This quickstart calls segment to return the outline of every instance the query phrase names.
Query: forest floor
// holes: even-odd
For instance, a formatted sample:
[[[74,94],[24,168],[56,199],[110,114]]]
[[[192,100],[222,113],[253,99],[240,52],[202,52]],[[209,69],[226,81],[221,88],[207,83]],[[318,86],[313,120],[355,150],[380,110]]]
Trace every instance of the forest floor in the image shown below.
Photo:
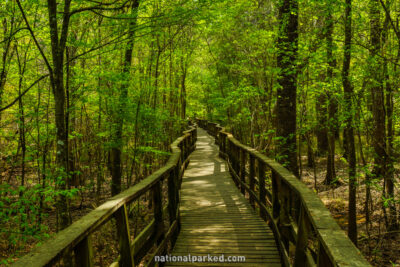
[[[382,209],[382,184],[377,184],[371,187],[372,205],[370,224],[367,230],[365,211],[366,187],[362,182],[363,178],[361,173],[359,180],[359,185],[357,188],[357,214],[358,236],[358,246],[364,255],[373,266],[400,266],[400,231],[387,232],[385,225]],[[302,159],[302,180],[309,188],[314,189],[315,180],[314,179],[314,172],[317,177],[317,191],[319,196],[343,230],[347,231],[348,205],[348,182],[347,165],[338,158],[335,160],[336,168],[336,174],[341,184],[335,187],[331,186],[327,186],[323,184],[326,174],[326,162],[325,158],[320,158],[316,159],[315,169],[307,166],[307,160],[304,156]],[[398,172],[396,174],[398,182]],[[399,183],[396,188],[399,189]]]

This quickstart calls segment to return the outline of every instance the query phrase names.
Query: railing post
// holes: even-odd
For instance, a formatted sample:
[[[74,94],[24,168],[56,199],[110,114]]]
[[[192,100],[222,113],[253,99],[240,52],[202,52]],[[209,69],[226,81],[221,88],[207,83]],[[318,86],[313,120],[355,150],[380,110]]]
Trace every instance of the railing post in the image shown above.
[[[318,267],[333,266],[333,265],[330,260],[329,257],[325,251],[325,250],[320,240],[319,243],[318,248],[317,261],[317,265]]]
[[[253,155],[249,154],[249,186],[251,191],[255,192],[255,159]],[[255,200],[252,194],[249,194],[250,198],[250,203],[254,210],[255,206]]]
[[[162,204],[162,199],[161,184],[161,180],[155,184],[153,190],[154,213],[154,218],[156,226],[156,231],[159,235],[157,239],[157,243],[159,244],[162,240],[164,237],[164,231],[163,214],[162,209],[163,211]]]
[[[195,138],[195,130],[193,130],[192,132],[191,130],[190,141],[190,152],[191,154],[194,150]]]
[[[220,142],[219,135],[219,131],[218,127],[215,127],[215,144],[219,146]]]
[[[240,176],[239,169],[240,165],[239,167],[240,158],[239,160],[240,154],[238,148],[235,144],[232,143],[233,151],[233,170],[236,176],[234,180],[237,187],[240,188],[240,183],[237,179],[236,177],[239,176]]]
[[[179,205],[180,199],[179,197],[181,185],[182,180],[180,178],[180,169],[181,165],[179,161],[178,162],[177,164],[171,173],[172,176],[173,174],[173,180],[174,180],[176,185],[175,196],[176,209],[175,210],[176,215],[178,232],[179,232],[181,226],[179,210]]]
[[[273,170],[271,175],[272,187],[272,209],[273,213],[272,215],[274,219],[277,219],[279,217],[280,213],[280,207],[279,198],[278,193],[279,195],[278,184],[278,178],[275,172]]]
[[[219,155],[220,157],[225,159],[227,158],[224,158],[224,154],[226,153],[224,148],[225,144],[225,137],[220,131],[219,136]]]
[[[76,267],[77,266],[88,267],[93,267],[93,253],[90,236],[87,236],[75,246],[74,250]]]
[[[281,181],[280,179],[279,184],[279,198],[280,206],[279,221],[279,225],[281,233],[281,239],[286,248],[286,250],[289,250],[289,243],[291,239],[290,228],[290,220],[289,213],[290,209],[289,196],[291,193],[289,186]]]
[[[306,217],[306,213],[304,209],[304,207],[301,207],[299,219],[298,224],[298,230],[296,246],[294,262],[293,267],[301,267],[306,265],[306,252],[308,241],[308,221]]]
[[[179,178],[181,178],[180,175],[181,167],[182,163],[183,165],[185,160],[184,149],[185,149],[184,142],[181,142],[181,146],[180,147],[181,150],[180,159],[178,173]]]
[[[237,175],[240,176],[239,170],[240,170],[239,166],[240,158],[240,153],[239,149],[235,144],[234,147],[234,169]]]
[[[175,169],[172,169],[168,175],[168,200],[169,220],[170,224],[168,225],[172,225],[177,219],[178,202],[179,194],[178,183],[177,179],[175,179],[176,175],[175,174]],[[172,246],[175,244],[179,230],[180,224],[179,219],[177,222],[178,227],[175,232],[172,236],[171,240],[172,244]]]
[[[188,138],[185,137],[183,141],[183,146],[182,150],[183,156],[183,161],[185,161],[185,160],[187,157],[188,148],[187,150],[188,144]]]
[[[227,161],[228,159],[230,163],[233,168],[232,155],[232,147],[231,142],[228,138],[227,143]]]
[[[180,200],[179,195],[179,190],[181,189],[182,179],[183,177],[180,176],[180,172],[182,163],[182,161],[178,161],[177,165],[174,169],[175,171],[175,175],[174,179],[175,179],[177,185],[178,185],[176,193],[176,203],[178,203],[178,205]]]
[[[244,149],[240,149],[239,147],[240,161],[240,178],[242,183],[243,183],[241,186],[241,192],[244,196],[245,194],[245,186],[244,188],[245,180],[245,169],[246,151]]]
[[[223,153],[227,154],[226,153],[226,138],[227,140],[226,135],[222,135],[222,147],[221,145]]]
[[[134,266],[134,263],[131,251],[130,244],[130,238],[128,218],[127,209],[125,203],[123,206],[118,209],[115,213],[116,222],[118,238],[119,240],[120,258],[119,265],[121,266],[125,266],[129,267]]]
[[[258,170],[259,188],[259,199],[262,204],[266,205],[266,198],[265,179],[265,167],[263,162],[259,159],[258,162]],[[266,213],[265,213],[264,209],[260,207],[260,217],[264,220],[266,221],[267,219]]]
[[[168,178],[168,202],[169,216],[170,224],[172,224],[176,219],[177,200],[177,196],[176,192],[178,189],[177,190],[177,185],[175,181],[175,177],[174,170],[173,170],[169,173]]]

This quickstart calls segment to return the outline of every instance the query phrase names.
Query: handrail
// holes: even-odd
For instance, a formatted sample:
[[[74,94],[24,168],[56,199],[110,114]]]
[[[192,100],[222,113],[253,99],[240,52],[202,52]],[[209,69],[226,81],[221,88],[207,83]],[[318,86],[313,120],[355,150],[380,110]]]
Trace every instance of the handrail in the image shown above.
[[[210,135],[214,136],[220,149],[220,156],[227,160],[228,166],[236,185],[249,200],[253,208],[257,208],[261,217],[267,222],[273,231],[279,248],[284,266],[371,266],[342,230],[333,218],[318,196],[283,166],[254,149],[242,144],[218,124],[205,120],[197,119],[198,125],[207,130]],[[270,169],[270,174],[266,176],[266,168]]]
[[[197,137],[197,130],[194,126],[191,129],[183,132],[183,136],[176,139],[171,145],[172,154],[164,167],[158,170],[134,186],[111,198],[106,202],[65,229],[56,234],[53,238],[20,259],[11,266],[51,266],[61,259],[65,254],[74,251],[76,266],[93,266],[93,256],[90,238],[92,233],[112,218],[116,218],[116,225],[119,242],[119,249],[120,255],[117,262],[113,262],[112,266],[136,266],[156,243],[157,247],[148,265],[154,265],[154,259],[155,253],[164,253],[170,240],[173,245],[179,232],[180,226],[179,201],[179,190],[183,173],[189,162],[188,156],[194,150]],[[152,189],[154,208],[154,218],[140,234],[131,242],[129,230],[127,205]],[[168,182],[168,203],[163,208],[162,193],[162,183],[166,178]],[[165,230],[163,214],[166,209],[169,213],[169,227]]]

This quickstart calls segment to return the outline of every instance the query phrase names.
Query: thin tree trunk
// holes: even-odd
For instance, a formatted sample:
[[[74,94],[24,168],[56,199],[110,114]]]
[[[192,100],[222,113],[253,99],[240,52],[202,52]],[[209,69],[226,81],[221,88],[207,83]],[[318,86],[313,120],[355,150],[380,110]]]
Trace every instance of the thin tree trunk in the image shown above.
[[[349,170],[349,200],[348,231],[348,236],[357,247],[357,234],[356,211],[356,158],[354,137],[352,103],[352,99],[354,92],[352,85],[349,78],[351,56],[352,16],[352,0],[346,0],[345,15],[345,33],[344,58],[342,72],[342,80],[344,93],[345,103],[346,125],[345,133],[346,134]]]
[[[4,43],[2,54],[2,60],[0,72],[0,107],[2,107],[4,90],[6,83],[8,73],[7,69],[10,62],[13,56],[13,51],[15,51],[11,49],[11,44],[14,39],[10,37],[14,30],[14,25],[15,19],[12,15],[10,23],[10,27],[8,27],[8,23],[6,18],[5,17],[2,21],[3,25],[3,35],[4,40],[8,40]],[[0,114],[0,122],[1,120],[1,112]]]
[[[327,111],[328,115],[328,119],[326,123],[327,127],[328,148],[327,165],[327,172],[325,180],[325,184],[329,185],[336,180],[335,163],[335,133],[337,105],[333,90],[335,90],[334,82],[333,77],[334,79],[333,71],[336,66],[336,61],[333,55],[333,33],[334,29],[332,13],[332,3],[329,3],[327,9],[328,9],[326,21],[326,27],[327,33],[326,37],[327,47],[327,60],[328,64],[327,77],[327,83],[329,88],[327,93],[328,105]]]
[[[186,117],[186,78],[187,68],[186,63],[182,56],[181,63],[181,69],[182,73],[181,82],[181,100],[180,98],[181,106],[181,119],[183,119],[183,121]]]
[[[385,58],[383,64],[383,76],[385,83],[385,87],[386,101],[383,112],[386,112],[386,128],[387,130],[386,135],[387,145],[386,149],[387,155],[386,161],[385,190],[385,198],[388,199],[389,214],[388,223],[387,227],[389,231],[397,230],[399,226],[397,222],[397,216],[396,205],[394,199],[394,176],[393,153],[393,139],[394,135],[393,124],[393,92],[390,77],[388,70],[388,61],[385,54],[381,55]],[[382,45],[385,46],[388,38],[390,18],[389,19],[390,9],[390,2],[386,0],[386,10],[387,12],[382,33]]]
[[[317,96],[316,107],[317,121],[318,123],[316,131],[317,143],[317,155],[320,156],[325,156],[328,150],[328,134],[327,130],[326,123],[328,119],[327,112],[327,100],[326,93],[322,92]]]

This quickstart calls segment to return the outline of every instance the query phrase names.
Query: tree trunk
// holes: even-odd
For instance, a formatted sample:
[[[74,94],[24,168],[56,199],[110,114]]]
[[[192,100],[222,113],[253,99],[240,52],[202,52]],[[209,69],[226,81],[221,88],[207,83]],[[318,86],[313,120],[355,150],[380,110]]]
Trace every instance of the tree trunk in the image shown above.
[[[128,41],[125,52],[123,69],[124,77],[127,80],[121,86],[120,90],[119,101],[117,111],[114,115],[113,145],[111,152],[111,171],[112,179],[111,192],[113,196],[121,192],[121,185],[122,173],[121,158],[123,145],[122,134],[124,119],[124,109],[126,101],[128,94],[128,83],[130,72],[134,42],[134,29],[136,24],[137,14],[137,9],[139,5],[139,0],[135,0],[132,4],[132,14],[134,14],[134,19],[130,21],[129,28],[129,36]]]
[[[66,196],[63,191],[67,190],[69,185],[68,172],[68,148],[65,109],[64,71],[63,70],[65,48],[68,35],[69,17],[69,13],[71,0],[66,0],[64,3],[64,9],[62,31],[59,39],[58,33],[57,12],[57,4],[56,0],[48,0],[49,25],[50,29],[51,46],[53,63],[51,82],[55,101],[55,122],[57,131],[56,132],[56,164],[57,171],[56,176],[57,182],[56,180],[57,189],[62,192],[58,195],[56,206],[57,206],[57,217],[59,228],[63,229],[72,223],[69,209],[69,200]]]
[[[333,55],[333,33],[334,29],[332,13],[332,3],[327,6],[326,29],[327,33],[326,37],[327,47],[327,63],[328,61],[327,77],[328,91],[327,89],[328,106],[327,111],[328,115],[328,119],[326,123],[328,143],[327,170],[327,172],[325,180],[325,184],[329,185],[336,180],[335,163],[335,133],[337,105],[333,90],[335,89],[333,78],[334,78],[333,71],[336,66],[336,61]]]
[[[277,45],[278,49],[277,64],[280,69],[280,74],[277,81],[279,86],[277,93],[277,106],[276,110],[277,118],[277,129],[276,134],[280,139],[277,146],[277,151],[280,156],[279,161],[283,164],[294,174],[299,177],[297,160],[296,131],[296,107],[297,85],[297,65],[296,65],[298,45],[298,5],[297,0],[285,0],[280,1],[279,12],[279,22],[280,32]]]
[[[387,224],[388,231],[393,231],[398,229],[399,227],[397,220],[397,216],[396,205],[394,201],[394,186],[393,145],[394,130],[393,127],[393,91],[389,73],[388,70],[388,61],[385,54],[382,55],[385,59],[383,63],[383,76],[385,83],[385,91],[386,97],[386,101],[383,112],[387,112],[384,115],[384,120],[386,116],[386,136],[387,144],[386,150],[387,154],[385,170],[386,171],[385,180],[385,190],[386,194],[385,198],[390,200],[388,202],[389,211],[388,226]],[[385,21],[382,33],[382,45],[385,46],[388,38],[390,18],[389,19],[390,5],[389,1],[386,1],[386,9],[387,13],[385,17]]]
[[[318,123],[316,131],[317,143],[317,155],[319,156],[325,156],[328,150],[328,134],[326,126],[327,118],[328,120],[327,111],[327,105],[326,107],[327,101],[326,94],[325,92],[321,92],[317,97],[316,106],[317,124]]]
[[[352,20],[351,16],[352,4],[351,0],[346,0],[345,15],[345,33],[344,58],[342,72],[342,81],[343,85],[345,106],[346,121],[346,127],[345,131],[347,143],[348,160],[349,168],[349,200],[348,231],[348,236],[357,247],[357,235],[356,212],[356,160],[355,147],[353,123],[352,100],[354,92],[349,76],[351,56],[351,50]]]
[[[370,66],[369,77],[371,77],[370,86],[370,90],[372,103],[373,127],[373,137],[374,159],[374,163],[373,174],[375,178],[384,178],[385,176],[387,152],[386,151],[385,117],[384,104],[384,95],[382,82],[381,63],[379,56],[381,32],[380,31],[380,19],[379,0],[370,0],[370,38],[371,42],[370,59]]]
[[[182,66],[181,67],[182,74],[181,79],[181,93],[180,97],[181,107],[181,119],[183,119],[183,121],[186,117],[186,82],[187,66],[185,61],[182,56],[181,62]]]
[[[3,95],[8,73],[7,72],[7,66],[10,62],[13,56],[11,49],[11,44],[14,39],[12,38],[14,22],[14,16],[13,18],[12,16],[10,24],[11,22],[10,29],[9,29],[7,20],[5,17],[2,21],[3,25],[3,36],[4,40],[6,40],[3,45],[1,68],[0,73],[0,107],[2,107],[3,103]],[[0,122],[1,120],[1,112],[0,114]]]

